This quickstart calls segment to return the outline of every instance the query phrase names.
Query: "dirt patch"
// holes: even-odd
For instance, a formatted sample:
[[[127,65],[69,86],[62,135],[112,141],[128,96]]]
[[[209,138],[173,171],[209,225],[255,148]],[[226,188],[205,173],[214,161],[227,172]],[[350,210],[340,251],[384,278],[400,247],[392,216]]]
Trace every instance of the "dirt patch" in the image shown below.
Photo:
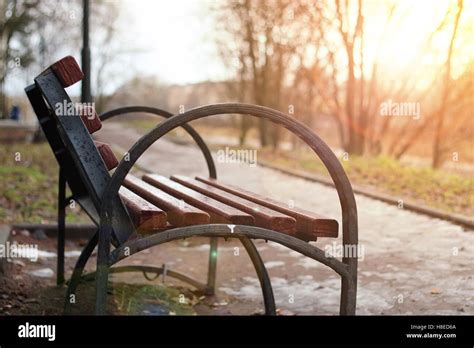
[[[112,274],[108,292],[108,313],[118,315],[223,315],[240,314],[245,311],[249,314],[259,314],[264,312],[253,302],[239,299],[223,294],[219,296],[205,296],[199,291],[168,277],[164,284],[161,277],[152,282],[147,281],[141,273]],[[6,272],[2,278],[3,285],[0,289],[0,313],[4,315],[62,315],[66,292],[66,285],[56,286],[56,243],[54,239],[49,238],[38,240],[24,232],[11,237],[10,243],[16,243],[25,245],[37,245],[41,256],[34,262],[27,259],[11,259],[6,268]],[[80,283],[76,295],[76,303],[71,306],[70,314],[75,315],[93,314],[95,302],[95,284],[92,280]],[[65,267],[69,278],[73,268],[79,252],[85,244],[86,240],[67,241]],[[150,253],[145,253],[148,257],[137,257],[128,264],[136,264],[140,262],[151,264]],[[95,253],[85,268],[89,271],[93,271],[95,263]],[[191,245],[179,243],[173,243],[175,248],[185,248]],[[205,267],[198,267],[199,271],[205,270]],[[196,256],[200,256],[203,252],[198,251]],[[206,266],[206,260],[202,260]]]

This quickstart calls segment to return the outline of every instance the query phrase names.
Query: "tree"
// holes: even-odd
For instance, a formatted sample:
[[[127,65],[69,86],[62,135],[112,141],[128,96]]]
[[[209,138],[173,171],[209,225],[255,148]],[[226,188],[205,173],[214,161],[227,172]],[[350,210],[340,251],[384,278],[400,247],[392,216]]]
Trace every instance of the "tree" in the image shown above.
[[[18,69],[30,69],[35,75],[48,65],[66,54],[79,56],[82,39],[81,23],[82,17],[82,0],[67,1],[55,0],[8,0],[0,3],[5,7],[0,9],[0,36],[2,43],[2,63],[5,62],[0,69],[0,86],[3,86],[9,71],[6,67],[8,62],[12,63],[19,62]],[[114,68],[127,51],[131,49],[124,50],[118,39],[120,35],[118,24],[118,20],[120,16],[120,4],[113,1],[97,0],[91,2],[91,27],[93,86],[96,98],[96,106],[99,112],[103,108],[107,100],[106,92],[107,83],[119,76],[124,79],[129,77],[115,72]],[[1,103],[4,110],[6,103]]]
[[[449,44],[445,65],[445,74],[441,102],[438,111],[435,116],[435,133],[433,141],[433,153],[432,166],[437,169],[442,163],[443,158],[442,143],[442,137],[445,120],[445,116],[448,105],[448,101],[450,97],[451,87],[451,70],[453,50],[454,44],[458,30],[460,18],[463,10],[463,0],[458,0],[457,9],[454,22],[452,35]]]
[[[418,63],[433,52],[433,42],[446,31],[452,16],[450,2],[446,2],[447,8],[444,16],[432,31],[428,28],[420,28],[428,34],[420,37],[416,55],[410,66],[405,65],[405,71],[389,79],[387,77],[387,67],[383,65],[379,53],[391,45],[391,38],[396,37],[406,13],[410,11],[410,7],[402,8],[397,2],[377,4],[377,13],[385,18],[385,23],[380,29],[379,42],[369,42],[375,49],[375,55],[369,56],[365,49],[366,44],[365,29],[367,22],[364,14],[367,9],[363,1],[334,0],[333,2],[321,2],[319,12],[323,14],[323,19],[315,30],[321,33],[314,36],[315,44],[321,46],[325,54],[315,55],[309,67],[301,67],[311,77],[304,82],[305,90],[316,89],[315,97],[321,101],[312,105],[320,105],[319,109],[314,109],[314,114],[327,114],[332,116],[336,124],[342,149],[352,154],[359,155],[363,154],[376,155],[383,153],[399,159],[411,148],[425,131],[429,129],[433,123],[442,124],[438,107],[434,107],[439,100],[444,101],[443,92],[438,90],[446,79],[446,63],[434,69],[434,63],[424,65]],[[408,118],[380,117],[380,105],[388,100],[404,101],[411,100],[423,105],[423,117],[421,121],[414,122]],[[453,53],[451,47],[445,50],[452,59]],[[449,87],[440,89],[449,93]]]
[[[286,91],[288,80],[294,76],[296,69],[292,61],[295,57],[298,47],[302,47],[301,34],[308,31],[306,26],[308,15],[304,10],[306,3],[288,0],[270,1],[232,0],[218,5],[215,9],[217,16],[216,22],[218,35],[216,39],[220,47],[223,60],[234,73],[233,83],[229,85],[230,91],[234,93],[234,97],[243,98],[247,101],[285,111],[288,109],[289,101]],[[261,147],[269,145],[276,149],[280,139],[280,132],[278,127],[263,119],[258,119],[258,126]],[[250,124],[242,119],[241,124],[241,141],[244,140]]]
[[[26,66],[32,61],[32,49],[27,43],[27,38],[31,33],[34,20],[34,10],[38,4],[38,0],[2,0],[0,4],[0,55],[1,59],[0,68],[0,117],[6,118],[8,113],[4,87],[7,76],[12,69],[22,66]],[[12,41],[16,43],[15,47],[11,46]]]

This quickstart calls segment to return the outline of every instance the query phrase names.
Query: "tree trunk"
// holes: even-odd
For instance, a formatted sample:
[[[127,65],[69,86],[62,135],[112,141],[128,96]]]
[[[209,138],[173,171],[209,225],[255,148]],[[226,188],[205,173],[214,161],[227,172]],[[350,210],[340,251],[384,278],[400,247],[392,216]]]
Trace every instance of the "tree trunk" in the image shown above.
[[[449,97],[450,92],[451,72],[451,61],[453,49],[457,31],[459,25],[459,21],[463,8],[463,0],[458,0],[458,10],[456,14],[453,31],[450,43],[447,57],[445,65],[446,66],[444,88],[441,104],[439,111],[436,115],[435,124],[435,133],[433,147],[432,168],[439,168],[443,162],[442,145],[442,136],[444,125],[444,121],[447,104]]]

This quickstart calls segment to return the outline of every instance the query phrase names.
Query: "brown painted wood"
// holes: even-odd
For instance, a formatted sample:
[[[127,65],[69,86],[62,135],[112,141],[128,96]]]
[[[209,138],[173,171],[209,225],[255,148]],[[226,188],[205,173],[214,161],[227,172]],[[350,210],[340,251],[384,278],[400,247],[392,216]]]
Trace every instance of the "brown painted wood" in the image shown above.
[[[186,203],[185,201],[172,196],[132,175],[127,175],[124,181],[124,186],[163,210],[167,213],[168,220],[171,225],[176,227],[203,224],[209,223],[211,217],[207,213],[193,206]]]
[[[291,216],[296,219],[298,235],[300,238],[308,240],[314,240],[318,237],[331,237],[336,238],[338,235],[338,224],[337,220],[331,219],[303,209],[295,207],[291,208],[283,203],[277,201],[240,188],[230,184],[223,183],[215,179],[202,177],[196,177],[197,180],[225,191],[275,210],[287,215]]]
[[[71,56],[66,56],[60,60],[50,66],[50,68],[54,73],[57,77],[61,84],[64,88],[68,87],[83,79],[84,75],[81,69],[75,59]]]
[[[212,186],[182,175],[176,175],[171,177],[172,180],[177,182],[203,194],[227,204],[254,216],[256,226],[267,228],[276,231],[287,233],[291,235],[296,234],[296,223],[295,219],[291,217],[251,201],[218,189]]]
[[[108,144],[101,142],[97,141],[93,141],[96,146],[108,170],[114,169],[118,165],[118,161],[110,146]]]
[[[177,198],[182,199],[186,202],[196,207],[209,213],[211,218],[210,223],[227,223],[243,225],[254,225],[254,217],[242,211],[200,193],[160,175],[144,175],[143,180],[148,183]]]
[[[91,135],[102,128],[102,123],[94,107],[90,105],[82,105],[79,110],[80,116],[83,122]]]
[[[120,187],[119,194],[126,207],[133,222],[138,231],[143,234],[152,232],[158,229],[163,229],[167,227],[167,216],[165,212],[128,189],[124,187]]]

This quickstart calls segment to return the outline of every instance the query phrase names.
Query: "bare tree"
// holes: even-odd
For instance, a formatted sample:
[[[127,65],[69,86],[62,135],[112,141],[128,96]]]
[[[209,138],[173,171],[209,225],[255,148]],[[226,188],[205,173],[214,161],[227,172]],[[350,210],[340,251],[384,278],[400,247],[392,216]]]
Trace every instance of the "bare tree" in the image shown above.
[[[2,62],[0,70],[0,86],[3,85],[8,72],[7,65],[13,59],[21,61],[20,69],[27,68],[36,73],[52,62],[67,54],[79,56],[82,39],[81,25],[82,13],[82,0],[75,0],[66,2],[59,0],[9,0],[1,2],[0,25],[0,31]],[[121,9],[118,2],[103,0],[96,0],[91,3],[91,28],[93,83],[93,88],[96,98],[96,105],[99,111],[103,108],[107,99],[105,87],[113,80],[117,82],[117,76],[128,78],[123,74],[117,74],[114,68],[120,60],[131,48],[124,49],[120,42],[121,33],[119,29],[118,21]],[[11,45],[13,39],[16,47],[21,49],[12,50]]]
[[[459,22],[463,9],[463,0],[458,0],[457,9],[454,22],[452,35],[450,41],[445,64],[445,74],[441,102],[438,111],[435,116],[435,133],[433,141],[433,155],[432,166],[437,169],[442,163],[443,158],[442,143],[442,137],[445,120],[445,116],[449,98],[450,98],[451,86],[451,67],[454,44],[458,30]]]
[[[458,23],[460,15],[459,6],[454,18],[448,1],[446,13],[434,29],[423,28],[413,60],[400,67],[401,74],[387,79],[387,67],[380,54],[389,48],[412,8],[393,1],[381,3],[366,3],[362,0],[353,1],[337,0],[318,2],[301,0],[297,2],[234,0],[219,7],[218,28],[223,60],[228,63],[235,77],[229,87],[234,96],[244,100],[285,110],[288,105],[294,106],[295,116],[310,126],[317,119],[330,118],[334,121],[341,148],[352,154],[360,155],[365,154],[372,155],[387,154],[396,158],[404,156],[435,123],[437,130],[437,139],[443,139],[445,114],[454,106],[449,104],[451,86],[446,83],[451,73],[446,71],[451,64],[446,61],[443,69],[434,68],[437,63],[417,64],[415,69],[413,63],[421,61],[433,51],[434,43],[453,21]],[[402,102],[409,101],[423,103],[423,118],[414,122],[411,118],[381,117],[380,106],[389,100]],[[365,51],[369,39],[374,40],[366,33],[367,13],[374,5],[378,15],[385,16],[385,24],[381,27],[378,42],[370,41],[371,55]],[[263,121],[258,123],[261,145],[276,145],[280,135]],[[242,140],[250,126],[241,122]],[[452,42],[447,50],[450,62],[454,53]],[[443,151],[443,146],[438,143],[438,152]],[[451,42],[457,37],[454,29]]]
[[[0,55],[1,59],[0,68],[0,116],[5,118],[8,112],[7,109],[5,93],[5,81],[10,70],[21,66],[26,67],[32,60],[32,50],[30,45],[28,45],[28,37],[33,29],[32,25],[34,21],[35,9],[38,4],[38,0],[2,0],[0,3]],[[12,42],[16,43],[15,47],[12,47]]]
[[[286,111],[289,101],[286,94],[287,79],[293,75],[296,69],[290,63],[294,57],[297,46],[303,46],[299,38],[306,22],[303,17],[308,15],[302,9],[306,2],[296,2],[288,0],[269,1],[233,0],[222,4],[217,7],[217,22],[219,36],[217,38],[224,61],[233,65],[235,77],[234,81],[238,87],[232,90],[250,102]],[[276,149],[281,137],[279,129],[264,119],[258,119],[258,126],[261,147],[269,145]],[[241,139],[244,138],[250,124],[242,120],[241,125]],[[241,92],[242,88],[246,88],[245,96]]]

